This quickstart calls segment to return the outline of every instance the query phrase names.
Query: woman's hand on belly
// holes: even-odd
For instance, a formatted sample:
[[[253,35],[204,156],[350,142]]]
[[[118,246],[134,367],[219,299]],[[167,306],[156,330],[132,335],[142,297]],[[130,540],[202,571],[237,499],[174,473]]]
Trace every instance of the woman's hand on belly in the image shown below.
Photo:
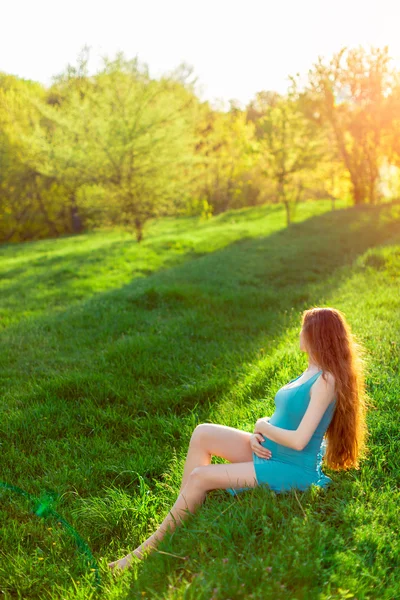
[[[265,441],[263,436],[259,433],[253,433],[250,438],[250,445],[252,450],[258,457],[262,458],[267,459],[271,458],[272,453],[269,449],[262,446],[261,443]]]

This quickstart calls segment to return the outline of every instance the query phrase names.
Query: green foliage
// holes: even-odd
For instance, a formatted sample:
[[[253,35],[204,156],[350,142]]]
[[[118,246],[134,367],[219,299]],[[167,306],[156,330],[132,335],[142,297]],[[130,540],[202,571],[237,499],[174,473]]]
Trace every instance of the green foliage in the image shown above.
[[[197,158],[197,164],[194,170],[194,185],[198,195],[212,210],[213,214],[218,214],[232,208],[250,204],[247,197],[246,180],[259,159],[254,138],[254,125],[248,122],[244,112],[233,110],[227,113],[218,113],[210,109],[207,104],[202,107],[201,117],[197,127],[199,140],[196,146]]]
[[[350,176],[353,196],[355,204],[368,202],[373,204],[379,200],[379,178],[384,159],[391,156],[393,147],[392,135],[394,126],[399,117],[400,106],[396,98],[397,94],[396,83],[399,75],[391,65],[387,46],[382,49],[372,49],[368,52],[362,48],[348,50],[344,47],[327,65],[321,57],[309,74],[309,93],[314,102],[314,107],[319,121],[329,123],[342,161]]]
[[[399,157],[400,95],[399,74],[390,65],[387,50],[342,50],[327,64],[321,59],[310,72],[308,85],[302,88],[294,77],[286,95],[262,90],[243,110],[232,101],[229,111],[223,112],[198,99],[191,81],[192,69],[183,63],[174,72],[155,79],[150,77],[147,65],[118,53],[114,59],[105,58],[101,69],[93,77],[88,74],[88,49],[84,48],[75,66],[68,65],[47,90],[35,83],[0,73],[0,241],[4,242],[53,237],[105,227],[123,227],[142,241],[147,221],[158,216],[201,215],[206,219],[230,209],[272,203],[284,203],[289,225],[300,201],[330,199],[334,209],[337,198],[352,198],[355,204],[397,198]]]
[[[307,174],[314,173],[316,164],[320,163],[323,156],[323,139],[320,131],[314,122],[306,117],[302,109],[298,92],[294,81],[287,97],[283,98],[272,97],[264,107],[263,113],[258,122],[258,138],[262,156],[262,162],[265,175],[274,183],[276,199],[285,205],[288,225],[290,224],[294,209],[297,204],[303,197],[303,191]]]
[[[335,212],[325,200],[319,204],[300,203],[291,230],[285,229],[285,215],[282,206],[262,206],[226,212],[206,221],[198,217],[150,220],[144,241],[139,246],[126,231],[101,232],[21,244],[7,244],[0,249],[1,344],[0,366],[2,479],[40,497],[54,498],[54,507],[88,544],[101,569],[103,588],[100,598],[258,598],[292,600],[355,598],[362,600],[389,600],[398,596],[399,580],[399,350],[400,204],[348,208],[341,200]],[[329,489],[278,495],[261,487],[233,499],[221,490],[209,494],[203,507],[159,547],[159,551],[114,582],[106,563],[123,556],[155,530],[176,498],[190,434],[200,421],[220,423],[250,431],[259,415],[272,414],[275,391],[307,366],[297,346],[301,311],[312,306],[334,306],[343,311],[369,356],[367,387],[376,407],[368,415],[370,453],[358,472],[327,472],[333,481]],[[0,586],[6,598],[95,598],[93,579],[63,528],[32,515],[20,498],[0,490]]]

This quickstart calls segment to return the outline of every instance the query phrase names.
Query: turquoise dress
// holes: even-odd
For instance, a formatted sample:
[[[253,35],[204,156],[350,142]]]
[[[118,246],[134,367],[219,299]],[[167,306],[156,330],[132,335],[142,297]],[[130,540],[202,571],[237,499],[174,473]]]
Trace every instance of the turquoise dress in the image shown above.
[[[336,403],[336,398],[329,404],[322,418],[308,444],[300,451],[288,447],[277,443],[264,436],[263,446],[271,450],[272,456],[268,459],[261,458],[253,453],[253,459],[256,477],[258,485],[265,484],[278,493],[286,491],[292,488],[303,491],[313,484],[324,488],[331,483],[331,479],[323,473],[321,467],[327,444],[323,438],[333,416]],[[305,413],[310,401],[310,389],[322,371],[320,371],[300,385],[287,389],[283,387],[279,389],[275,396],[275,404],[276,410],[269,420],[272,425],[285,429],[293,430],[297,429]],[[240,492],[250,489],[246,487],[237,489],[230,488],[226,490],[233,496]],[[300,376],[290,381],[288,385],[297,380]]]

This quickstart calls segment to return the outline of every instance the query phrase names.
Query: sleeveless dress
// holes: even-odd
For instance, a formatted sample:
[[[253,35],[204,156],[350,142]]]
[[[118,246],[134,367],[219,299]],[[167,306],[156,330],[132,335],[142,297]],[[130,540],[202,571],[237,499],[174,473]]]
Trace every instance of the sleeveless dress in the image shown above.
[[[301,451],[296,450],[277,443],[264,436],[263,446],[271,450],[272,456],[268,459],[261,458],[253,453],[253,459],[257,483],[259,485],[267,485],[277,493],[287,491],[294,488],[303,492],[313,484],[323,488],[331,483],[331,479],[323,473],[321,467],[327,444],[323,438],[333,416],[336,403],[336,397],[328,406],[309,442]],[[323,371],[319,372],[301,384],[291,388],[280,388],[274,397],[276,410],[269,420],[272,425],[285,429],[294,430],[298,427],[305,413],[310,401],[310,392],[312,385]],[[245,487],[237,489],[230,488],[226,490],[233,496],[241,492],[252,488]],[[290,381],[288,385],[299,379],[300,376]]]

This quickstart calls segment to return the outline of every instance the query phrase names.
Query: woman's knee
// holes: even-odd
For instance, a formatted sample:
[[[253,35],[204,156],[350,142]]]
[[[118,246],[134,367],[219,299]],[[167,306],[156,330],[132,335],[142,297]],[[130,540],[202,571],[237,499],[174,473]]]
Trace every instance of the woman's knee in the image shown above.
[[[197,425],[192,434],[191,439],[191,443],[204,443],[208,434],[210,429],[209,424],[200,424],[198,425]]]
[[[203,489],[207,486],[206,467],[202,466],[194,468],[191,472],[189,476],[188,484],[192,487]]]

